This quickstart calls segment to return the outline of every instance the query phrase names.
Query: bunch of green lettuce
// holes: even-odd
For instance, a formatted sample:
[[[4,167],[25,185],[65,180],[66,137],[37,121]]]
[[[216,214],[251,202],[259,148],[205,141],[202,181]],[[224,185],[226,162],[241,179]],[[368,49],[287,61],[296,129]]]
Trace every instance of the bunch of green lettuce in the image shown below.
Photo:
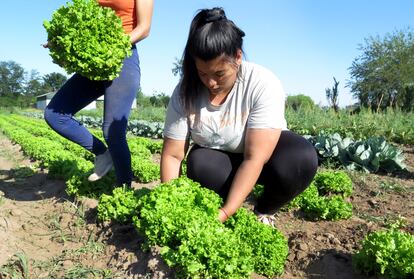
[[[353,191],[352,181],[350,177],[343,171],[325,171],[316,174],[313,180],[319,191],[321,195],[334,194],[339,194],[345,197],[349,197]]]
[[[114,80],[119,74],[122,67],[124,58],[131,55],[131,45],[129,35],[125,34],[123,29],[121,20],[112,9],[99,6],[96,0],[73,0],[73,2],[61,7],[54,12],[51,20],[43,23],[48,35],[48,44],[53,62],[64,68],[69,73],[77,73],[92,80]]]
[[[394,228],[384,231],[378,231],[368,234],[365,238],[362,244],[362,248],[352,258],[354,268],[359,271],[369,275],[375,274],[384,276],[387,278],[397,279],[410,278],[414,278],[414,235]]]
[[[177,271],[177,276],[187,278],[249,278],[253,271],[270,276],[282,273],[288,252],[287,240],[279,231],[258,222],[254,214],[242,208],[224,224],[218,221],[218,210],[222,203],[221,198],[214,192],[185,177],[181,177],[166,183],[161,184],[150,193],[144,196],[138,201],[137,216],[133,216],[133,221],[138,230],[147,237],[149,245],[158,245],[163,246],[161,253],[165,261]]]
[[[151,191],[145,187],[137,191],[136,191],[131,188],[123,187],[118,187],[113,190],[111,195],[103,194],[99,197],[99,201],[97,209],[97,215],[99,221],[109,221],[114,220],[120,223],[132,223],[132,216],[136,215],[136,211],[138,206],[138,202],[141,197]]]
[[[287,240],[281,232],[269,226],[257,221],[256,215],[244,208],[241,208],[225,223],[226,227],[231,228],[234,234],[245,244],[252,249],[252,260],[255,272],[259,274],[271,277],[277,274],[283,274],[285,262],[288,255],[288,245]]]
[[[312,182],[308,188],[284,207],[285,210],[289,210],[293,208],[300,208],[310,220],[334,220],[347,219],[352,216],[352,204],[346,201],[345,198],[350,196],[353,190],[352,181],[346,173],[342,171],[323,171],[316,174]]]

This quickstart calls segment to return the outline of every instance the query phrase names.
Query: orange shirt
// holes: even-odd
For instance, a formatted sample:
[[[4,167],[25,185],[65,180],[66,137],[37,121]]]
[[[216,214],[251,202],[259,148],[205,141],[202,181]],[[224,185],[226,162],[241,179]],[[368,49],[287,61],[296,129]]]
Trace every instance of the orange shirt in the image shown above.
[[[135,0],[98,0],[99,4],[104,7],[108,7],[113,9],[117,15],[117,16],[121,18],[123,27],[126,33],[128,34],[133,30],[137,23],[137,19],[136,8]]]

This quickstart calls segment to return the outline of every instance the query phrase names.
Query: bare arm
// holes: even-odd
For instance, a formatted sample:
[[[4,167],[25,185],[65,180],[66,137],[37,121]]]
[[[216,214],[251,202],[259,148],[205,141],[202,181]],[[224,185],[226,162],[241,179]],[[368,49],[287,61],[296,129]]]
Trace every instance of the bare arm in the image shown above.
[[[219,220],[223,222],[230,216],[235,213],[242,204],[252,190],[259,177],[264,165],[270,158],[275,148],[281,133],[281,129],[248,129],[246,135],[245,144],[244,159],[242,163],[239,167],[234,178],[226,201],[219,213]]]
[[[162,152],[161,157],[161,182],[166,182],[172,179],[177,178],[181,175],[181,165],[184,158],[188,149],[188,141],[184,140],[177,140],[166,138],[164,140]]]
[[[135,1],[136,5],[137,20],[137,24],[135,27],[130,33],[131,43],[133,44],[138,42],[142,40],[148,36],[150,32],[152,18],[153,12],[153,0],[137,0]]]

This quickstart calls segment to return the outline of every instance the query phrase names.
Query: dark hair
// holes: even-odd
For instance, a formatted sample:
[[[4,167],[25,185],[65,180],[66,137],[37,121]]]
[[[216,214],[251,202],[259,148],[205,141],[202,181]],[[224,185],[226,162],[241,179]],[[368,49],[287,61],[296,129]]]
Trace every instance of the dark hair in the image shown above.
[[[198,75],[195,63],[195,57],[207,61],[218,57],[223,54],[230,57],[235,57],[238,50],[242,50],[243,40],[245,33],[230,20],[228,20],[223,9],[216,7],[216,8],[200,10],[194,18],[191,23],[189,34],[183,55],[181,88],[181,99],[187,112],[190,113],[193,102],[196,100],[202,86],[202,83]]]

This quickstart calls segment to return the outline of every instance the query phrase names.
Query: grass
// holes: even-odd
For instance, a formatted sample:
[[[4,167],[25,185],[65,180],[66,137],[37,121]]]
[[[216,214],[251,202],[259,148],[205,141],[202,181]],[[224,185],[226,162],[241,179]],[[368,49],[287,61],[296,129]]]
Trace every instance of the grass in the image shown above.
[[[76,233],[79,231],[83,231],[87,230],[86,228],[85,211],[83,207],[80,202],[74,201],[65,200],[63,208],[58,212],[54,212],[45,218],[49,221],[46,224],[48,228],[52,231],[52,239],[64,244],[68,241],[73,242],[78,242],[83,240],[83,236],[79,237]],[[61,220],[64,215],[72,217],[69,221],[64,224],[62,224]]]
[[[0,277],[2,278],[25,279],[29,278],[29,261],[27,257],[24,252],[17,252],[4,266],[0,267]]]
[[[105,269],[99,269],[91,267],[85,267],[81,265],[78,265],[71,268],[66,271],[65,272],[64,278],[67,279],[92,278],[89,276],[93,276],[93,278],[100,278],[105,279],[114,278],[112,273],[111,270]]]
[[[380,189],[389,192],[395,192],[401,194],[406,193],[407,191],[407,189],[402,185],[397,182],[389,180],[382,180],[384,181],[380,181],[379,186]]]
[[[96,267],[85,265],[85,259],[92,257],[93,258],[103,252],[105,247],[103,243],[95,241],[91,239],[83,244],[80,248],[63,250],[62,254],[45,261],[33,261],[34,275],[41,274],[47,274],[47,278],[63,278],[67,279],[84,278],[116,278],[116,275],[109,269]]]
[[[120,278],[112,270],[95,266],[95,263],[100,263],[99,257],[104,254],[105,248],[105,244],[96,239],[100,236],[96,236],[94,231],[90,231],[87,227],[84,208],[76,201],[62,200],[63,206],[58,210],[51,213],[34,222],[40,222],[49,228],[50,235],[50,239],[56,242],[64,244],[63,250],[57,255],[45,260],[29,260],[25,253],[21,252],[17,253],[4,265],[0,269],[0,278],[10,279],[45,278],[63,278],[67,279],[84,278]],[[69,216],[69,221],[62,219]],[[33,216],[34,220],[37,217]]]
[[[322,131],[330,133],[338,133],[343,137],[351,137],[356,140],[363,139],[374,136],[383,136],[388,141],[396,143],[414,144],[414,126],[411,124],[414,123],[414,113],[407,113],[396,110],[388,110],[384,112],[376,113],[369,110],[362,110],[357,114],[352,114],[345,110],[340,110],[337,114],[331,110],[324,110],[319,108],[294,110],[290,108],[286,108],[286,117],[289,129],[303,135],[315,135]],[[379,126],[378,123],[384,123]]]

